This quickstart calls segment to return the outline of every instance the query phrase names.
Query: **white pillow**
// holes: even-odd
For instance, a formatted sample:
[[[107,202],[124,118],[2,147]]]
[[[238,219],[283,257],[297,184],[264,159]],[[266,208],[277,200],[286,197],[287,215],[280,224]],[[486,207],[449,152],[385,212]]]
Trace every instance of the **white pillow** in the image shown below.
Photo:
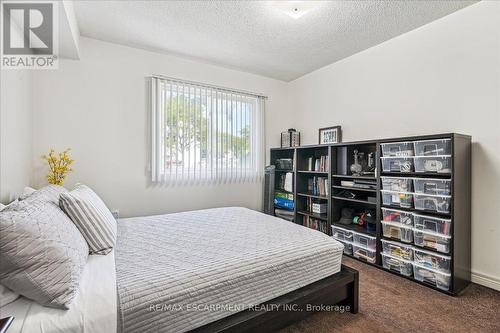
[[[4,204],[0,203],[0,211],[4,209],[6,206]]]
[[[63,211],[68,215],[79,230],[87,242],[91,254],[108,254],[116,244],[116,221],[107,207],[95,192],[88,187],[82,184],[77,184],[75,188],[69,192],[61,193],[59,199],[59,204]]]
[[[19,296],[19,294],[18,294],[4,286],[0,284],[0,307],[2,307],[16,300]]]
[[[29,187],[25,187],[23,191],[23,192],[19,198],[19,200],[23,200],[30,196],[30,195],[36,191],[34,188]]]

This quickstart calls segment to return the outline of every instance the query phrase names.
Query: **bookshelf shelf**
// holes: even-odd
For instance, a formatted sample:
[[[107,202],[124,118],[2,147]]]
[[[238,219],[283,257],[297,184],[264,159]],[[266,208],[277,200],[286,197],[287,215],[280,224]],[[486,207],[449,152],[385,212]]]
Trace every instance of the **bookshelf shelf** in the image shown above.
[[[325,214],[320,214],[304,211],[297,211],[297,215],[298,214],[311,217],[314,218],[326,221],[328,220],[328,214],[324,213]]]
[[[348,198],[337,196],[332,196],[333,199],[337,200],[341,200],[353,202],[366,204],[371,205],[377,206],[376,205],[378,204],[375,202],[371,202],[366,200],[356,199]]]
[[[359,191],[368,192],[377,193],[377,190],[375,189],[360,188],[356,187],[342,186],[337,185],[333,185],[332,188],[348,190]]]
[[[304,170],[301,170],[297,171],[298,173],[309,174],[313,174],[328,175],[328,172],[324,171],[310,171]]]
[[[332,175],[333,178],[339,178],[356,179],[371,180],[376,181],[377,179],[376,177],[370,176],[363,176],[345,175]]]
[[[275,189],[275,192],[282,192],[290,194],[293,194],[293,192],[287,191],[283,189]]]
[[[337,226],[375,237],[377,241],[376,262],[372,263],[356,258],[351,255],[347,256],[428,287],[449,295],[457,295],[470,283],[471,245],[471,136],[453,133],[348,142],[325,145],[313,145],[280,149],[276,148],[271,149],[271,164],[277,165],[276,160],[284,158],[293,158],[293,170],[276,170],[277,180],[286,172],[293,172],[293,190],[287,194],[293,194],[293,215],[288,219],[298,224],[331,234],[331,226]],[[382,239],[388,239],[383,236],[382,215],[382,208],[388,208],[426,216],[452,219],[451,240],[449,245],[450,251],[447,255],[451,257],[451,279],[449,292],[383,268],[382,263]],[[426,140],[438,141],[443,140],[451,140],[451,173],[382,172],[382,144]],[[384,205],[382,201],[382,186],[381,177],[393,177],[445,179],[450,181],[451,194],[449,214],[396,206]],[[363,226],[352,224],[347,225],[338,223],[344,212],[349,217],[370,213],[376,224],[376,232],[370,232]],[[363,156],[358,160],[364,169],[376,173],[362,176],[349,175],[356,156]],[[327,205],[326,213],[320,214],[311,213],[311,205]],[[415,249],[421,248],[431,252],[441,253],[437,251],[411,244]],[[353,192],[357,196],[352,200],[347,192]],[[366,197],[376,197],[376,202],[368,201]],[[313,195],[312,191],[326,195]]]
[[[328,200],[328,197],[326,196],[320,196],[307,193],[297,193],[298,196],[308,197],[313,198],[325,200]]]
[[[294,171],[295,170],[283,169],[275,169],[275,172],[289,172],[293,173]]]

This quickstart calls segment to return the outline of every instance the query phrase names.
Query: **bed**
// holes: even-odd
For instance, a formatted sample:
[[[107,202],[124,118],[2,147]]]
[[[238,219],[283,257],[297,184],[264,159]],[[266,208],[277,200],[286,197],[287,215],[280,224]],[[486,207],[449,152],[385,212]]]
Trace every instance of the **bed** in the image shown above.
[[[82,278],[80,292],[69,310],[49,309],[23,298],[2,308],[1,316],[14,315],[16,319],[8,332],[180,332],[191,331],[206,332],[251,331],[259,330],[272,331],[301,318],[312,311],[299,311],[307,304],[346,304],[351,312],[357,312],[357,272],[341,266],[343,245],[324,234],[280,219],[241,207],[229,207],[155,216],[120,219],[118,223],[118,238],[115,250],[107,256],[90,256]]]

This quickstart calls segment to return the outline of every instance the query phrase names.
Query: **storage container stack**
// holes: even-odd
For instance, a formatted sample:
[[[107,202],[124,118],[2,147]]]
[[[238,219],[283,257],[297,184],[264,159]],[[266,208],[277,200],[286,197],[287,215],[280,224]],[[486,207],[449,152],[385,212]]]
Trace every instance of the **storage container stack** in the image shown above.
[[[451,175],[452,171],[451,139],[421,141],[388,143],[382,144],[382,154],[381,161],[383,174],[381,178],[382,216],[382,264],[384,268],[432,285],[443,290],[449,290],[451,278],[451,257],[449,256],[452,233],[451,207],[452,203]]]
[[[336,226],[332,226],[332,234],[333,238],[339,241],[344,244],[344,253],[366,261],[370,263],[376,263],[376,237],[354,231],[349,229]]]

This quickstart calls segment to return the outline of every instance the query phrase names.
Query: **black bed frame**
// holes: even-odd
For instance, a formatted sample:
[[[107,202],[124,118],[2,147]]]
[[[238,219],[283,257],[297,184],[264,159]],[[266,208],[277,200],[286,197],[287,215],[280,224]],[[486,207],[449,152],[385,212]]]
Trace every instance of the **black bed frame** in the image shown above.
[[[262,304],[254,310],[246,310],[203,326],[191,331],[196,333],[205,332],[274,332],[306,317],[314,312],[321,311],[321,306],[330,306],[332,311],[346,311],[354,314],[358,312],[359,282],[358,271],[343,265],[340,272]],[[339,307],[333,309],[335,305]]]

